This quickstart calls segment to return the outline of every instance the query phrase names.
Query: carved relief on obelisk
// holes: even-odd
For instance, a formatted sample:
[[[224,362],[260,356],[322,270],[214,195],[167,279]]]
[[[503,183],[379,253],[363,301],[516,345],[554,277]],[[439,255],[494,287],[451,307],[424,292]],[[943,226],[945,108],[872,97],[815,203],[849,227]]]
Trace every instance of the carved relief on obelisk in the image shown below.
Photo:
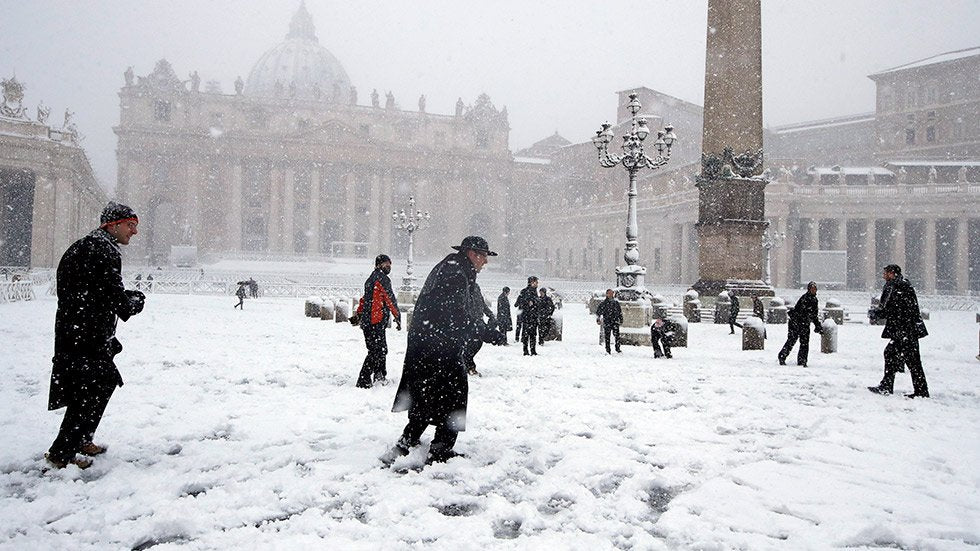
[[[772,295],[771,289],[762,283],[763,267],[762,235],[765,229],[764,195],[765,179],[761,177],[763,156],[761,37],[761,19],[760,0],[708,0],[705,91],[701,173],[696,176],[699,193],[699,219],[697,225],[699,241],[699,280],[693,287],[704,296],[710,297],[725,289],[733,289],[740,294],[758,293]]]

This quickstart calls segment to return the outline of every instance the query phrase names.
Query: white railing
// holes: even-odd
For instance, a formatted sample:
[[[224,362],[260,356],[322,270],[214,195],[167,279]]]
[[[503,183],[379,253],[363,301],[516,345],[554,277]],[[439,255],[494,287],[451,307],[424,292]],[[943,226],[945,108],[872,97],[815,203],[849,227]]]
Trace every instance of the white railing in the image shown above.
[[[19,301],[33,300],[36,298],[34,290],[34,283],[30,280],[15,281],[17,282],[5,281],[0,281],[0,303]]]

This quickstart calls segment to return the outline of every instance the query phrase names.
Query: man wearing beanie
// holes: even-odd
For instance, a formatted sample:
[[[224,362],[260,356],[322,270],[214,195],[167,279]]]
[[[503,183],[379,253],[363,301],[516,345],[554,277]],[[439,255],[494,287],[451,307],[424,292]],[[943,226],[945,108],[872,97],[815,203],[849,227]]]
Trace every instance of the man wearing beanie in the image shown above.
[[[56,315],[54,352],[48,410],[66,408],[59,432],[45,456],[49,464],[62,469],[70,463],[84,469],[92,464],[91,459],[77,457],[78,452],[92,457],[106,452],[104,447],[94,444],[93,437],[115,387],[124,384],[112,358],[122,350],[122,346],[115,337],[117,318],[125,320],[142,311],[145,298],[142,292],[124,290],[121,274],[121,258],[119,245],[126,245],[137,232],[138,217],[130,207],[109,201],[102,213],[99,227],[70,246],[61,258],[57,270],[57,288],[58,306]]]
[[[401,318],[397,306],[397,300],[392,288],[390,279],[391,261],[387,255],[381,254],[376,257],[374,270],[364,284],[364,292],[360,300],[356,313],[360,327],[362,328],[368,352],[355,385],[360,388],[371,388],[374,383],[387,384],[386,357],[388,352],[385,331],[393,314],[397,328],[401,331]]]

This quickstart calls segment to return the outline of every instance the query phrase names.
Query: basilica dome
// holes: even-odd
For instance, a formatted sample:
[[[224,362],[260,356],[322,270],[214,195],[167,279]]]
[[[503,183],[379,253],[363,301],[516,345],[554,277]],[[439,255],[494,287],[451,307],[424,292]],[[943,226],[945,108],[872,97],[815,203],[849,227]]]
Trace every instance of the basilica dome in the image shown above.
[[[266,52],[253,67],[249,74],[244,91],[248,96],[267,97],[288,97],[337,102],[346,101],[350,93],[350,81],[342,65],[328,50],[319,44],[312,18],[302,3],[290,23],[290,28],[285,40]]]

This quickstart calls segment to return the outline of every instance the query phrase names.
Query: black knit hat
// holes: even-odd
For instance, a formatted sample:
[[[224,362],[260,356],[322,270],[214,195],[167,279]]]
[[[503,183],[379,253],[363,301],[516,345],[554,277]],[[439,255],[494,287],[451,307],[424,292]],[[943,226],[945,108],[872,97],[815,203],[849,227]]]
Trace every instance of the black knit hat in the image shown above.
[[[884,267],[883,271],[886,271],[894,274],[897,276],[902,276],[902,271],[900,266],[896,264],[891,264]]]
[[[137,221],[139,220],[134,210],[128,206],[110,200],[105,207],[101,215],[100,222],[100,227],[104,228],[131,219]]]
[[[376,257],[375,261],[375,265],[376,267],[386,262],[391,262],[391,260],[389,256],[384,254],[380,254]]]

